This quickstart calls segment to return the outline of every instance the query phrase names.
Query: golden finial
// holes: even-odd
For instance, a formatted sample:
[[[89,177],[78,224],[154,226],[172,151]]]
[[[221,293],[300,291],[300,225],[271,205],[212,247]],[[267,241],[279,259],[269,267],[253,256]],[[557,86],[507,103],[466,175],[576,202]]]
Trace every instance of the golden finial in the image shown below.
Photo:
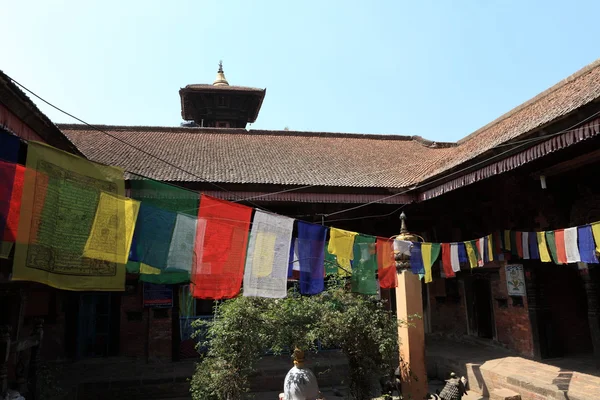
[[[220,60],[219,63],[219,68],[217,73],[217,77],[213,84],[215,86],[229,86],[229,84],[225,77],[223,69],[222,60]]]
[[[296,347],[293,353],[294,363],[294,365],[298,368],[302,368],[304,364],[304,352],[300,349]]]

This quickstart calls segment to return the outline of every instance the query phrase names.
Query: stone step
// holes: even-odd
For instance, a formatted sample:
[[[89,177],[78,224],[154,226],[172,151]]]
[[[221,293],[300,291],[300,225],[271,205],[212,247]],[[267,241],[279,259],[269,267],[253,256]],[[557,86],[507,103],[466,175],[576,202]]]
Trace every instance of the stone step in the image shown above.
[[[521,398],[520,394],[509,389],[503,388],[499,389],[495,389],[490,392],[490,396],[489,399],[492,400],[521,400]]]

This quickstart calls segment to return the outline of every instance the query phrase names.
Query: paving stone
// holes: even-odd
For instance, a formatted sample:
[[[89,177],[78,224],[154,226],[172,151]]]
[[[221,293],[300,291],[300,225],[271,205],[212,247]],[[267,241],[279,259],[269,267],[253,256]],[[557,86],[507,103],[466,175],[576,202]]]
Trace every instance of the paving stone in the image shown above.
[[[504,388],[502,389],[494,389],[490,394],[490,400],[521,400],[521,396],[518,393],[508,389]]]

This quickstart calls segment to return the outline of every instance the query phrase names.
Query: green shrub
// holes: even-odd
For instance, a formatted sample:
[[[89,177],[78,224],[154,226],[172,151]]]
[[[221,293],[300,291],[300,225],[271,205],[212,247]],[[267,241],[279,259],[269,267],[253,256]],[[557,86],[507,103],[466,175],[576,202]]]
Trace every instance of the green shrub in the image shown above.
[[[206,330],[206,342],[199,345],[208,345],[208,351],[199,362],[191,383],[191,389],[193,400],[236,400],[242,398],[249,388],[249,378],[257,362],[269,349],[276,354],[292,351],[296,346],[304,350],[317,351],[316,342],[320,341],[323,346],[339,348],[346,355],[349,365],[350,394],[354,399],[362,400],[370,397],[371,382],[384,374],[389,374],[398,361],[398,323],[395,316],[388,311],[384,303],[371,296],[365,296],[349,292],[344,281],[335,277],[330,277],[325,292],[314,296],[301,296],[296,288],[290,289],[287,298],[275,300],[240,296],[220,303],[215,309],[215,319],[211,322],[196,321],[195,325],[198,331]]]

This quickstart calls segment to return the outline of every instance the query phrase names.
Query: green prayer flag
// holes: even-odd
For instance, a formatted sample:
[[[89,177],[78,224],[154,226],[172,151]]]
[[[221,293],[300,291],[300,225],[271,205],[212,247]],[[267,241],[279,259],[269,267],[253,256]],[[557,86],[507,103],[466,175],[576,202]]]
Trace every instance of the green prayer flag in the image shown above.
[[[546,237],[547,245],[551,255],[552,259],[555,264],[562,264],[558,261],[556,243],[555,239],[555,235],[554,231],[546,231],[545,233]]]
[[[354,258],[352,262],[352,275],[351,277],[352,291],[363,294],[372,295],[377,294],[377,278],[376,280],[377,267],[376,250],[375,248],[376,238],[373,236],[358,234],[355,238],[353,248]]]
[[[181,270],[175,270],[171,271],[167,270],[168,271],[163,271],[159,274],[140,274],[140,281],[149,283],[158,284],[170,284],[185,283],[189,283],[190,279],[189,272]]]
[[[130,179],[131,197],[153,206],[167,211],[183,213],[195,217],[198,215],[199,201],[199,193],[156,181],[150,180],[135,176],[134,178]]]
[[[516,232],[511,230],[510,232],[511,250],[511,254],[514,256],[519,257],[518,250],[517,242],[516,237]]]
[[[141,281],[156,284],[163,284],[184,283],[190,281],[190,272],[182,269],[167,267],[172,256],[182,257],[187,256],[191,261],[192,254],[180,254],[172,250],[181,248],[181,246],[173,247],[171,242],[177,231],[177,213],[197,217],[200,197],[197,192],[137,176],[130,179],[131,197],[142,202],[140,213],[134,236],[134,258],[153,268],[160,270],[152,274],[140,273],[139,267],[139,263],[128,263],[127,268],[128,273],[139,273]],[[190,227],[194,231],[191,236],[195,237],[196,223]],[[186,247],[185,251],[193,251]]]
[[[482,256],[479,251],[479,249],[477,245],[476,240],[472,240],[468,242],[472,243],[471,244],[471,245],[473,248],[478,261],[481,260],[482,260]]]
[[[127,264],[126,265],[126,272],[130,274],[139,274],[140,270],[140,263],[136,261],[134,261],[128,260]]]

